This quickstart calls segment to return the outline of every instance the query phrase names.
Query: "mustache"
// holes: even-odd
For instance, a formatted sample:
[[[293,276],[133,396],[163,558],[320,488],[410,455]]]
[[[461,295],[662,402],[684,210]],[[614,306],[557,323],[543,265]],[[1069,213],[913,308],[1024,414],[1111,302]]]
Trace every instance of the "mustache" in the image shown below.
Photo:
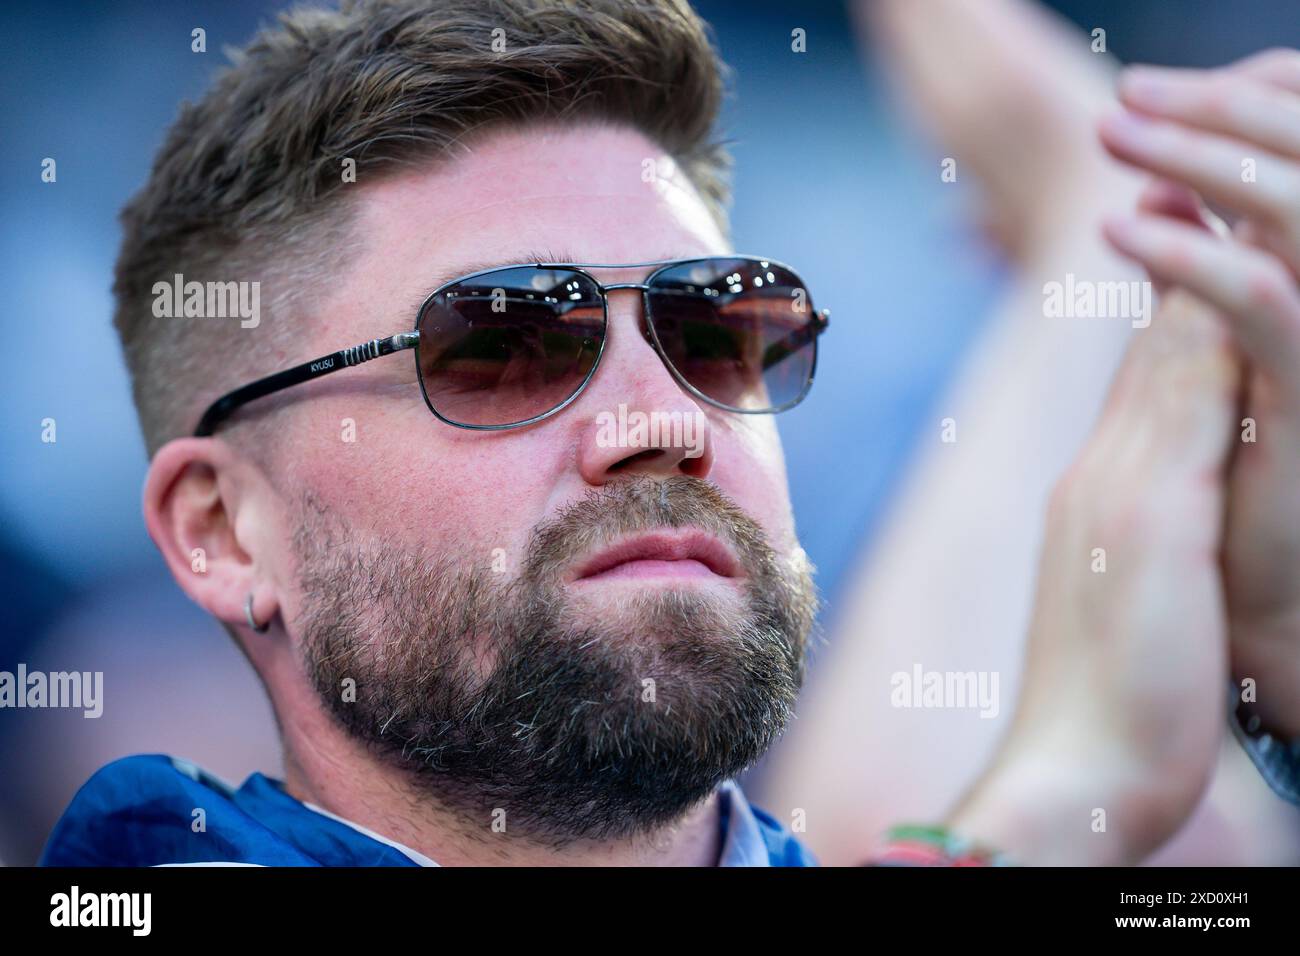
[[[751,578],[758,579],[773,574],[775,557],[763,530],[747,513],[709,481],[681,474],[659,479],[637,474],[606,484],[560,510],[556,516],[537,525],[530,537],[521,577],[533,581],[554,581],[575,561],[625,535],[658,529],[690,527],[712,534],[730,546]]]

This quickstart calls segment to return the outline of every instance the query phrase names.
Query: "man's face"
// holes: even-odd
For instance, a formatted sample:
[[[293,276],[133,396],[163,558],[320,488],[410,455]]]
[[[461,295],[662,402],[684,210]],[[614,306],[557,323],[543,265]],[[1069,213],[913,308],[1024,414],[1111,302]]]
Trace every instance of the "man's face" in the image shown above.
[[[642,333],[641,298],[635,291],[610,292],[608,340],[593,380],[573,404],[536,425],[497,432],[462,430],[438,421],[423,404],[412,360],[394,357],[303,387],[278,414],[274,462],[290,541],[279,559],[283,617],[298,638],[325,708],[346,727],[454,805],[515,806],[514,822],[550,841],[629,832],[669,821],[762,754],[790,716],[814,606],[809,570],[795,537],[779,441],[772,416],[731,414],[696,400],[679,386]],[[487,266],[537,260],[620,263],[724,253],[727,245],[693,189],[643,135],[605,128],[541,128],[487,136],[452,164],[367,186],[362,181],[354,260],[322,304],[307,353],[316,354],[409,328],[419,302],[441,281]],[[611,447],[597,417],[620,407],[706,421],[702,447]],[[602,282],[640,282],[649,269],[597,271]],[[342,699],[341,683],[356,681],[356,701]]]

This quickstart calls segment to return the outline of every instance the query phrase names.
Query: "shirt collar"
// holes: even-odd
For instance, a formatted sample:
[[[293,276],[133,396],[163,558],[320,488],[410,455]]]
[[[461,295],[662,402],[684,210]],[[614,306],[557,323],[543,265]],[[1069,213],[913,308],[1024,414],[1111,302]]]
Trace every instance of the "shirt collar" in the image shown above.
[[[768,847],[760,824],[739,786],[733,780],[727,780],[718,789],[720,824],[722,835],[722,846],[717,865],[727,867],[770,867],[771,863]],[[309,810],[351,828],[361,834],[395,849],[419,866],[435,867],[440,865],[425,854],[308,802],[298,801]]]
[[[332,813],[309,802],[301,801],[302,805],[312,811],[347,826],[372,839],[391,847],[404,855],[417,865],[427,867],[437,867],[441,865],[420,852],[375,832],[359,824]]]
[[[761,826],[752,808],[735,781],[728,780],[719,788],[721,823],[723,834],[723,845],[717,865],[729,867],[768,867],[772,866],[768,847]]]

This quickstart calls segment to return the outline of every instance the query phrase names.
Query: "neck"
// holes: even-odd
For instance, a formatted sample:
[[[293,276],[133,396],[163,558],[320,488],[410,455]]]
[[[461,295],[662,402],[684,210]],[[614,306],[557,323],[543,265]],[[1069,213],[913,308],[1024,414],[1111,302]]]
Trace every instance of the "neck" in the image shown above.
[[[285,790],[296,799],[314,805],[428,856],[441,865],[566,865],[715,866],[721,851],[719,796],[715,793],[671,824],[649,833],[613,840],[579,840],[558,849],[546,845],[542,835],[513,832],[507,811],[504,820],[486,814],[481,823],[422,789],[414,777],[378,758],[350,737],[321,710],[306,701],[297,701],[281,724],[284,744]]]

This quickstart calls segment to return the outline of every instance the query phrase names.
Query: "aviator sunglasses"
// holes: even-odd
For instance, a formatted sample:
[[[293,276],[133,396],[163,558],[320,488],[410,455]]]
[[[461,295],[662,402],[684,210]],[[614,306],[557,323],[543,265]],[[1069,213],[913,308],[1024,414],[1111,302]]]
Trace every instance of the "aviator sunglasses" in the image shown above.
[[[749,414],[781,412],[798,404],[810,389],[815,371],[818,336],[828,327],[829,311],[815,310],[803,281],[789,267],[771,260],[743,255],[612,265],[576,263],[541,263],[501,266],[455,278],[432,291],[418,309],[415,329],[347,348],[250,383],[221,397],[206,410],[193,434],[206,438],[240,406],[271,393],[398,351],[414,350],[418,379],[427,406],[439,420],[459,428],[495,430],[526,426],[554,415],[576,399],[595,375],[608,335],[608,292],[615,290],[639,290],[643,304],[641,332],[679,384],[692,395],[720,409]],[[586,270],[655,267],[643,282],[602,284]]]

